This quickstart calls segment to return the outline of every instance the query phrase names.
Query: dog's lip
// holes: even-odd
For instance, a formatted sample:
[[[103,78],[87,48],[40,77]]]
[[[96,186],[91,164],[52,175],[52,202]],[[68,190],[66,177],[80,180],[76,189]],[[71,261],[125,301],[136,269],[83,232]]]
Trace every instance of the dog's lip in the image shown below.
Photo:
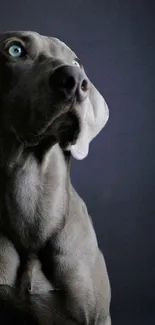
[[[14,133],[16,137],[19,141],[20,142],[26,146],[37,146],[40,141],[40,138],[49,130],[52,125],[59,117],[68,112],[63,112],[63,114],[61,114],[61,112],[58,114],[53,118],[53,116],[46,124],[45,122],[45,126],[40,129],[41,130],[36,133],[38,134],[32,133],[22,135],[16,131],[16,130],[12,125],[11,128],[12,132]],[[75,100],[73,97],[72,100],[67,110],[68,111],[69,111],[75,108],[74,106]]]
[[[75,109],[74,105],[75,101],[75,98],[72,98],[71,102],[70,100],[70,106],[69,104],[67,110],[62,113],[60,111],[60,113],[50,120],[49,121],[36,135],[34,134],[31,135],[35,137],[40,137],[45,134],[45,133],[57,119],[71,110]]]
[[[47,123],[45,127],[41,129],[41,131],[36,134],[32,133],[27,134],[23,135],[22,135],[16,131],[16,130],[12,125],[11,129],[13,133],[14,133],[16,137],[19,141],[20,142],[26,146],[37,146],[39,142],[41,136],[43,136],[43,135],[51,125],[52,123],[50,120],[47,126]]]

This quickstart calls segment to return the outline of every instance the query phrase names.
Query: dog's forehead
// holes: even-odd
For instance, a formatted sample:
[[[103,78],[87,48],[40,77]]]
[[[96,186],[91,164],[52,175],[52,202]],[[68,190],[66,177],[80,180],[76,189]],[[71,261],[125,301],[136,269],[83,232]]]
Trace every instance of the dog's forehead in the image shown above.
[[[34,41],[36,45],[39,52],[45,52],[46,55],[51,55],[51,54],[57,57],[66,56],[75,56],[75,54],[65,43],[54,37],[50,37],[38,34],[39,33],[29,32],[28,34],[32,41]]]
[[[58,38],[46,36],[40,34],[36,32],[30,31],[15,31],[11,32],[8,32],[3,34],[3,38],[8,38],[17,37],[27,41],[27,42],[31,43],[33,47],[38,55],[41,53],[45,55],[46,56],[53,56],[61,58],[73,58],[76,56],[74,52],[63,42],[58,39]]]

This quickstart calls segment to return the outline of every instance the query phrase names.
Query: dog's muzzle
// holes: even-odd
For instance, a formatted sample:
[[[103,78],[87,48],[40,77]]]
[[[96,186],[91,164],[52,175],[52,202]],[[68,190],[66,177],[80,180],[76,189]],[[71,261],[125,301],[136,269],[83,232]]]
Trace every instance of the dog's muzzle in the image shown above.
[[[78,67],[74,66],[64,65],[55,69],[50,75],[49,82],[51,87],[62,96],[65,98],[63,99],[69,100],[75,97],[79,101],[84,101],[88,95],[89,82],[83,70],[82,70]]]

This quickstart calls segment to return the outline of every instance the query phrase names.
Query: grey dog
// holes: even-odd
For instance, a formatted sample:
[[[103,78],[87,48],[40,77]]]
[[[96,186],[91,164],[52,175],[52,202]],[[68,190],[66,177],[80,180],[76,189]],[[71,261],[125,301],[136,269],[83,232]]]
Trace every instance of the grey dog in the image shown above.
[[[0,35],[0,204],[0,324],[39,324],[43,325],[64,324],[111,325],[110,308],[111,292],[107,270],[103,256],[99,248],[93,226],[85,204],[72,186],[70,178],[70,158],[83,159],[87,156],[90,142],[101,130],[107,122],[109,115],[109,110],[103,98],[88,78],[80,61],[72,50],[59,40],[55,38],[42,36],[35,32],[8,32]]]

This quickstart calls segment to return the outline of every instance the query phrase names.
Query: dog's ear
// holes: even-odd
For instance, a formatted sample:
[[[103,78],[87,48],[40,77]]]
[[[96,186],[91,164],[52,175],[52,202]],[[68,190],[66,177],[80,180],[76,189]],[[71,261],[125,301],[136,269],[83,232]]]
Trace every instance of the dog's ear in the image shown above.
[[[89,97],[83,102],[83,105],[76,109],[76,111],[79,117],[80,121],[80,129],[81,129],[77,140],[75,144],[71,146],[70,150],[74,158],[80,160],[84,159],[88,154],[89,150],[89,144],[93,138],[97,136],[97,135],[105,125],[107,123],[109,116],[109,110],[107,105],[104,99],[95,87],[90,83]]]

